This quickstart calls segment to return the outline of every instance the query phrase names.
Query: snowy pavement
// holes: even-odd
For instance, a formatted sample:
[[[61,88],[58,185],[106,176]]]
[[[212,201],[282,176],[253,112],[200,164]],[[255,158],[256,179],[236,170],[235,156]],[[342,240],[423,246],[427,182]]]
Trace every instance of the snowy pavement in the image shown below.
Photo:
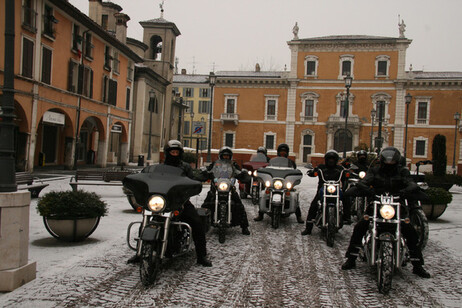
[[[412,266],[408,266],[394,276],[393,288],[387,296],[378,293],[374,273],[364,262],[358,262],[355,270],[344,271],[340,269],[352,230],[352,226],[346,226],[339,231],[334,248],[329,248],[321,238],[319,229],[315,228],[312,235],[303,237],[299,234],[304,225],[297,224],[294,216],[282,220],[280,228],[275,230],[270,227],[268,216],[261,222],[252,221],[258,210],[249,200],[244,200],[250,224],[251,236],[242,236],[239,226],[228,231],[226,242],[222,244],[218,243],[217,233],[213,228],[207,235],[207,248],[214,267],[208,268],[196,265],[194,252],[167,262],[155,285],[146,289],[140,283],[138,266],[126,264],[126,260],[134,254],[126,245],[126,228],[130,222],[139,220],[140,216],[131,209],[120,187],[104,187],[82,186],[83,189],[97,192],[109,204],[109,214],[102,219],[96,231],[87,240],[77,243],[60,242],[49,235],[36,211],[37,199],[31,202],[29,260],[37,262],[37,279],[10,293],[0,293],[0,307],[150,307],[154,306],[233,307],[280,307],[284,306],[301,307],[462,307],[462,197],[462,187],[453,187],[454,199],[442,217],[435,221],[430,221],[430,239],[424,251],[426,267],[433,277],[427,280],[412,274]],[[304,219],[316,187],[316,179],[305,176],[298,187]],[[69,178],[52,181],[42,194],[52,190],[69,190]],[[209,187],[204,186],[202,193],[190,200],[199,207]]]

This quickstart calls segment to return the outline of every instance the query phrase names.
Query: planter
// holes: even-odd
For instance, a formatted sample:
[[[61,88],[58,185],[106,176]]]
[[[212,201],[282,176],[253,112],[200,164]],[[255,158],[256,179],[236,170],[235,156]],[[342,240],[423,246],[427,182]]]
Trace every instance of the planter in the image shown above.
[[[75,242],[84,240],[94,232],[98,225],[101,217],[88,218],[68,219],[54,219],[46,217],[43,217],[44,223],[47,230],[52,236],[60,240],[67,241],[71,241]]]
[[[422,204],[422,208],[427,218],[431,220],[435,220],[443,214],[447,207],[447,204]]]

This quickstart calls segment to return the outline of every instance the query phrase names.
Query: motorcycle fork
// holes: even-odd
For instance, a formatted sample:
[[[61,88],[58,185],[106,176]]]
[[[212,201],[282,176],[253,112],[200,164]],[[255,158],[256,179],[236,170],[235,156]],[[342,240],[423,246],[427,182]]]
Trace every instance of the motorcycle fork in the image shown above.
[[[147,224],[149,219],[148,216],[143,214],[143,216],[140,228],[139,237],[138,235],[139,239],[137,243],[136,254],[138,256],[142,255],[141,254],[142,242],[141,238],[141,234],[142,232],[145,228]]]
[[[228,213],[227,217],[227,221],[226,223],[230,225],[231,223],[231,200],[232,202],[231,195],[231,190],[228,194],[227,200],[228,204],[227,209]],[[218,192],[216,192],[215,203],[214,219],[214,223],[217,223],[218,221],[219,200]]]
[[[397,206],[396,214],[397,226],[396,225],[395,248],[395,267],[399,269],[401,266],[401,251],[400,247],[401,243],[401,231],[400,224],[401,226],[400,209],[400,205]],[[406,204],[407,206],[407,200],[405,200]]]
[[[376,254],[377,230],[377,208],[378,202],[376,201],[374,201],[374,210],[373,212],[374,214],[372,218],[373,222],[373,225],[371,239],[371,253],[369,263],[370,266],[372,266],[376,264]]]

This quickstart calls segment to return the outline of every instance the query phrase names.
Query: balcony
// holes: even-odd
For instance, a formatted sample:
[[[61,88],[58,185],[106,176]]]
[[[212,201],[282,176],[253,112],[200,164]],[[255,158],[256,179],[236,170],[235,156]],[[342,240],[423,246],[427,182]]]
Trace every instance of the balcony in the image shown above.
[[[223,124],[228,121],[230,121],[234,122],[235,125],[238,125],[239,119],[239,115],[234,113],[222,113],[220,119],[222,124]]]

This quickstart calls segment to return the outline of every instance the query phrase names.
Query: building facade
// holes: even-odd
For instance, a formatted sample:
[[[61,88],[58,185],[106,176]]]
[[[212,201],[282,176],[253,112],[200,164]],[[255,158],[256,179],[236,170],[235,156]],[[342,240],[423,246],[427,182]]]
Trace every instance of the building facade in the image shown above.
[[[459,160],[460,141],[454,147],[454,138],[460,139],[459,133],[454,137],[454,113],[462,111],[462,73],[426,72],[405,71],[406,51],[412,41],[401,34],[399,38],[366,36],[332,36],[304,39],[295,38],[287,43],[291,52],[290,71],[276,72],[260,72],[258,64],[254,72],[217,72],[218,78],[214,93],[212,147],[217,148],[223,145],[239,148],[255,149],[262,145],[273,151],[279,143],[287,143],[298,163],[307,162],[313,153],[323,153],[332,148],[342,153],[345,147],[348,152],[358,148],[373,149],[394,146],[400,149],[414,163],[423,159],[431,159],[431,142],[436,134],[444,134],[447,139],[447,155],[451,158],[455,148]],[[344,79],[350,75],[353,80],[347,95]],[[405,97],[409,93],[412,97],[410,104],[406,104]]]

